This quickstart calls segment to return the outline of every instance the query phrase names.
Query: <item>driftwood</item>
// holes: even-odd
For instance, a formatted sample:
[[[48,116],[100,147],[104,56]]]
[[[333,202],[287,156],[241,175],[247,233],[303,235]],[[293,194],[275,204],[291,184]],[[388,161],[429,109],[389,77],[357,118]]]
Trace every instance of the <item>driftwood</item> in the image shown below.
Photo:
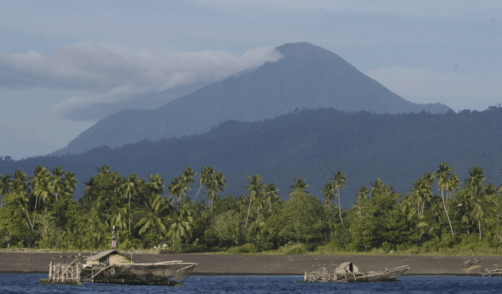
[[[481,272],[481,275],[484,276],[490,276],[488,277],[495,276],[502,276],[502,270],[501,266],[495,264],[493,265],[495,266],[490,269],[486,268],[485,271]]]

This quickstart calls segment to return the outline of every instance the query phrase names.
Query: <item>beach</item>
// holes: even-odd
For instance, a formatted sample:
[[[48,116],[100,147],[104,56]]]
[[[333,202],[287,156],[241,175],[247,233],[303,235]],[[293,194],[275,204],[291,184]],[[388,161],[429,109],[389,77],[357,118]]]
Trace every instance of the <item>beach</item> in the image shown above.
[[[429,256],[407,255],[356,255],[352,256],[344,255],[246,255],[204,254],[195,253],[185,254],[158,254],[132,253],[133,262],[140,263],[146,263],[173,260],[182,260],[186,262],[194,262],[199,263],[192,274],[198,275],[303,275],[305,271],[313,271],[324,265],[339,264],[350,260],[359,267],[360,271],[388,269],[403,265],[410,265],[410,270],[405,274],[410,275],[477,275],[486,268],[491,268],[495,264],[502,265],[502,256],[475,256],[481,266],[466,273],[464,263],[467,259],[473,260],[473,256]],[[24,272],[43,273],[48,272],[49,262],[72,262],[79,253],[56,253],[0,252],[0,273],[15,273]],[[84,253],[83,258],[90,256],[90,253]]]

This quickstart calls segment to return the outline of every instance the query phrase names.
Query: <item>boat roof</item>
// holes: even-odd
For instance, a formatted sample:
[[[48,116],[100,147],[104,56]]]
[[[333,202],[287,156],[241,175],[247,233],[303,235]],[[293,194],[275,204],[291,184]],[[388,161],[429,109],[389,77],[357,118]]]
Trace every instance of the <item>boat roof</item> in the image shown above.
[[[104,257],[111,254],[121,254],[115,249],[112,250],[104,251],[92,256],[86,258],[86,260],[99,260]]]

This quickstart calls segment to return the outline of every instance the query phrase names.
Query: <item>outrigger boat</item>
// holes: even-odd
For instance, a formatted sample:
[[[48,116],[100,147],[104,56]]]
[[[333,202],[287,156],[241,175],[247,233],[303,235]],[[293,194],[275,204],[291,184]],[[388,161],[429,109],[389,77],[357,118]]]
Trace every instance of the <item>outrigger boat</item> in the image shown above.
[[[303,280],[299,280],[299,282],[335,282],[339,283],[352,282],[373,282],[396,281],[397,277],[406,272],[411,267],[405,265],[390,269],[385,269],[385,271],[375,271],[359,272],[359,268],[351,262],[345,262],[336,267],[337,268],[333,271],[328,270],[326,265],[318,270],[309,273],[305,272]]]
[[[70,263],[56,263],[50,262],[48,279],[39,279],[39,284],[81,284],[82,282],[103,283],[112,283],[138,285],[168,285],[172,286],[179,285],[191,274],[197,263],[184,262],[180,260],[151,263],[134,263],[126,255],[121,253],[116,250],[110,250],[85,258],[85,263],[81,263],[82,256],[79,254],[77,259]]]
[[[151,263],[134,263],[126,255],[121,253],[116,250],[109,250],[86,258],[86,263],[81,265],[81,273],[83,282],[87,281],[97,283],[143,284],[168,285],[175,285],[181,283],[191,274],[197,263],[184,262],[180,260]]]

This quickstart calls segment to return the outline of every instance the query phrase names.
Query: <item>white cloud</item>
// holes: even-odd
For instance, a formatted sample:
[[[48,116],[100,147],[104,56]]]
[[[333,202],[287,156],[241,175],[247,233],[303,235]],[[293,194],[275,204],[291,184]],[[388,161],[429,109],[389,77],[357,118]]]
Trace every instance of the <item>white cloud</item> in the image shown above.
[[[496,105],[502,102],[502,76],[497,75],[482,77],[472,76],[454,72],[450,73],[438,72],[430,69],[422,68],[389,67],[366,71],[365,74],[376,80],[389,89],[407,100],[417,103],[434,103],[439,102],[447,105],[458,111],[464,109],[479,110],[483,110],[490,106]]]
[[[223,79],[244,70],[258,67],[267,61],[276,61],[282,56],[272,47],[248,50],[241,56],[219,51],[205,51],[161,54],[150,51],[133,52],[119,47],[83,43],[59,49],[53,56],[45,56],[33,51],[23,54],[12,54],[0,53],[0,88],[11,89],[42,88],[79,90],[84,93],[74,96],[53,107],[50,112],[56,117],[74,120],[95,120],[125,108],[152,108],[160,106],[203,85]]]
[[[479,2],[470,0],[444,0],[440,1],[432,0],[417,0],[413,1],[393,0],[313,0],[309,1],[299,0],[246,0],[242,1],[224,0],[191,0],[191,2],[201,5],[232,13],[243,15],[250,15],[257,11],[275,11],[294,10],[303,12],[308,11],[321,11],[336,13],[375,14],[403,16],[434,17],[456,17],[479,18],[491,18],[500,16],[502,13],[502,2],[493,0]]]

